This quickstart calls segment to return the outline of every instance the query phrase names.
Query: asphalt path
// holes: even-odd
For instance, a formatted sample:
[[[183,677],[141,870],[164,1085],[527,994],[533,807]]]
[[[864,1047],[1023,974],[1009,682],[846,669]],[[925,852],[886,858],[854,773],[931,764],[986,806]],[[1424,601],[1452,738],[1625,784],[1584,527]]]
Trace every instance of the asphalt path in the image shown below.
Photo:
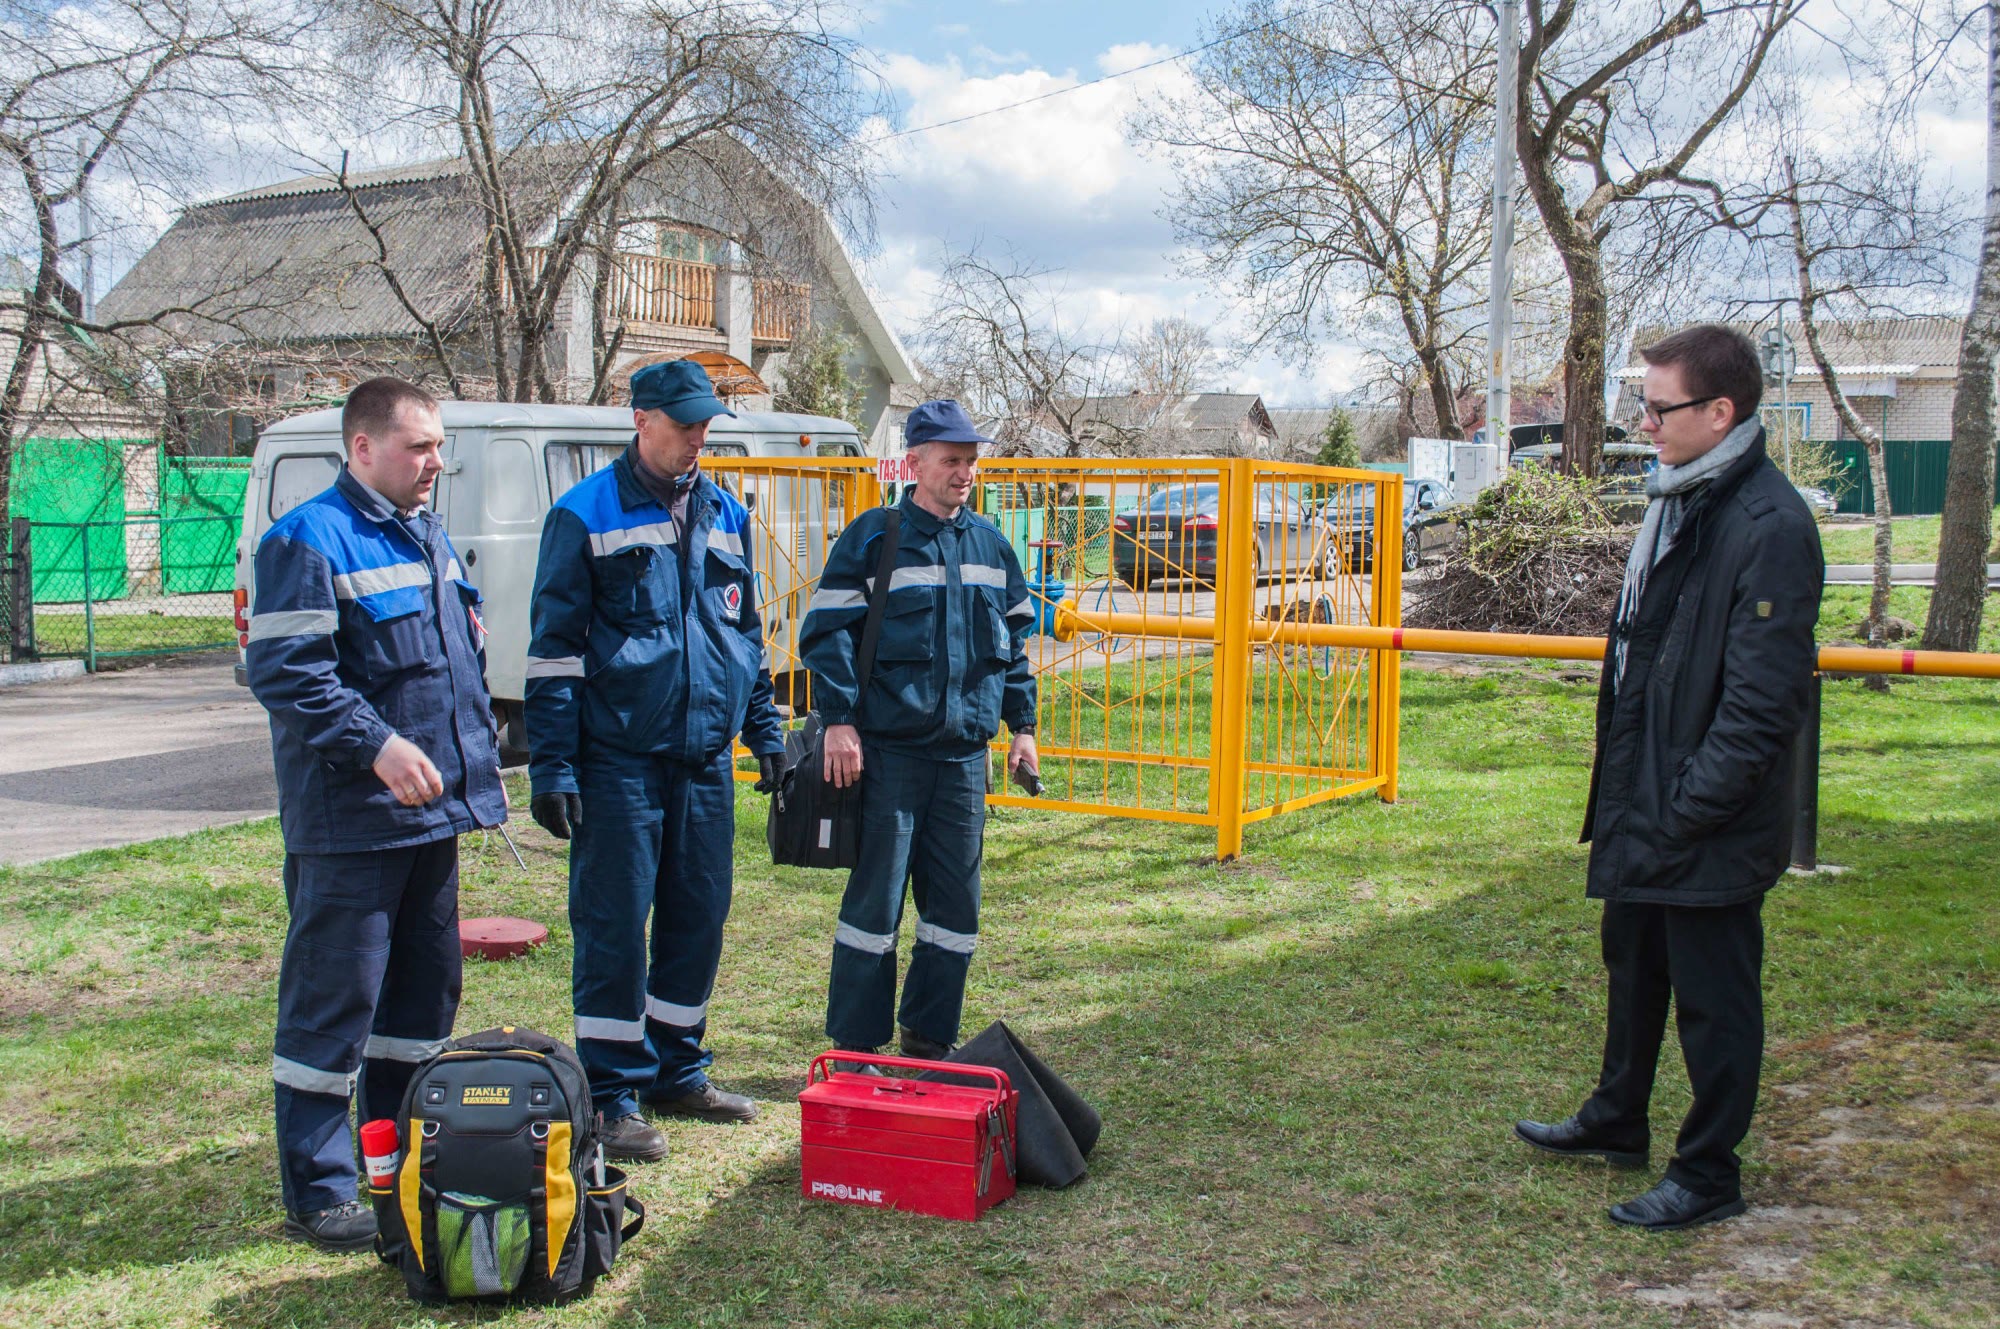
[[[65,680],[0,689],[0,864],[19,866],[91,849],[119,846],[275,814],[278,802],[266,716],[246,689],[233,683],[232,652]]]

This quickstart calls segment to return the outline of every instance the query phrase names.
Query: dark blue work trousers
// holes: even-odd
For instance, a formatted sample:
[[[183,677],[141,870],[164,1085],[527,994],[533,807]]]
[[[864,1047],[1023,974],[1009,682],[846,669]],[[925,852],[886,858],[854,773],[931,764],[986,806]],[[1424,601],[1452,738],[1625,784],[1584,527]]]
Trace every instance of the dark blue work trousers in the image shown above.
[[[574,945],[572,982],[577,1044],[597,1108],[608,1120],[635,1112],[639,1095],[673,1097],[705,1086],[712,1056],[701,1047],[731,899],[735,798],[732,755],[726,750],[702,767],[656,757],[591,746],[575,766],[583,816],[571,846],[569,911]]]
[[[461,993],[462,970],[457,897],[458,840],[452,836],[404,848],[335,854],[287,854],[283,869],[290,920],[281,966],[273,1070],[277,1142],[285,1206],[294,1215],[315,1213],[356,1198],[356,1170],[349,1102],[359,1084],[361,1120],[396,1117],[413,1071],[450,1036]]]
[[[924,1038],[946,1045],[956,1044],[968,967],[977,942],[988,756],[984,752],[959,760],[933,760],[881,749],[864,739],[860,855],[842,899],[833,949],[826,1030],[836,1045],[873,1048],[890,1041],[895,1000],[898,933],[907,883],[920,917],[897,1022]]]

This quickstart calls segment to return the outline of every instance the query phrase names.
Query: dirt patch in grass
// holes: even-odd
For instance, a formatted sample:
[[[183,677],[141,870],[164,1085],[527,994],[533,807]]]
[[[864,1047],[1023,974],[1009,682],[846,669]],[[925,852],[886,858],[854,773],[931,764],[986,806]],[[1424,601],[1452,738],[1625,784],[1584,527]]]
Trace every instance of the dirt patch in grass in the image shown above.
[[[1774,1329],[1787,1326],[1991,1325],[1993,1280],[2000,1267],[2000,1057],[1967,1054],[1967,1048],[1991,1050],[1996,1027],[1962,1041],[1852,1029],[1772,1051],[1787,1073],[1767,1088],[1760,1107],[1761,1165],[1745,1182],[1753,1208],[1741,1218],[1679,1238],[1683,1245],[1643,1279],[1621,1283],[1618,1289],[1641,1304],[1673,1310],[1694,1323]]]

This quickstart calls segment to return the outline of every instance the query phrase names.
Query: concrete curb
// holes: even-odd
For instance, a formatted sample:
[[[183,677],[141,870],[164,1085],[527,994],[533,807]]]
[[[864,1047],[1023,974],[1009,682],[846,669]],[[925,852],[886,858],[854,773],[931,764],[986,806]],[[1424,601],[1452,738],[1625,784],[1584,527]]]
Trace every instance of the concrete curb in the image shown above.
[[[79,660],[57,660],[51,661],[0,665],[0,688],[63,680],[86,675],[85,661]]]

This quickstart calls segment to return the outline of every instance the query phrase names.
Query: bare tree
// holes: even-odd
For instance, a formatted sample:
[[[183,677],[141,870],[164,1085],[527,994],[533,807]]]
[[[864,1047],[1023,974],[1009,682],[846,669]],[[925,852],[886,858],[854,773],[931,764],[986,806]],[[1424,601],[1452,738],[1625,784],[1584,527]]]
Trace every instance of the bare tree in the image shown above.
[[[81,398],[99,404],[144,393],[151,377],[137,360],[138,333],[155,331],[160,318],[185,312],[223,320],[242,292],[224,282],[190,309],[161,311],[149,319],[100,322],[88,311],[91,301],[63,272],[92,238],[61,224],[95,182],[114,180],[136,193],[183,191],[200,174],[204,137],[224,127],[229,116],[260,103],[270,89],[270,66],[292,30],[283,19],[228,0],[107,0],[85,7],[53,7],[27,0],[0,1],[0,162],[0,217],[29,262],[23,290],[8,293],[0,310],[0,344],[11,338],[0,394],[0,517],[8,512],[12,445],[30,417]]]
[[[1604,7],[1575,0],[1524,0],[1525,31],[1519,57],[1517,147],[1524,181],[1552,244],[1562,258],[1569,285],[1569,329],[1565,347],[1565,468],[1592,475],[1606,424],[1605,383],[1610,324],[1607,249],[1621,210],[1640,210],[1668,243],[1700,231],[1704,219],[1678,197],[1696,157],[1736,110],[1805,0],[1655,0]]]
[[[1882,645],[1888,610],[1893,543],[1891,503],[1882,435],[1862,418],[1835,372],[1828,331],[1864,351],[1868,339],[1847,335],[1850,320],[1913,314],[1913,305],[1950,288],[1953,282],[1959,201],[1927,183],[1911,99],[1890,95],[1832,122],[1825,107],[1809,107],[1799,83],[1787,70],[1779,74],[1756,100],[1750,125],[1760,166],[1748,166],[1732,186],[1702,182],[1713,193],[1722,225],[1747,241],[1748,289],[1725,303],[1780,314],[1793,303],[1811,363],[1845,431],[1864,445],[1874,509],[1874,574],[1866,630],[1871,645]],[[1889,70],[1876,69],[1882,89],[1898,81]]]
[[[1045,430],[1066,457],[1133,450],[1144,433],[1143,425],[1106,418],[1093,399],[1117,383],[1119,352],[1116,340],[1098,341],[1061,320],[1061,297],[1051,284],[1052,273],[1012,255],[991,259],[975,250],[948,256],[921,344],[929,395],[955,397],[977,416],[995,422],[996,439],[1004,455],[1034,454],[1036,432]]]
[[[418,95],[395,119],[463,156],[486,230],[474,277],[476,314],[499,397],[516,400],[554,400],[561,394],[551,368],[551,343],[571,277],[582,273],[591,287],[595,339],[589,394],[602,395],[618,336],[608,306],[612,265],[632,229],[664,221],[692,224],[733,247],[729,261],[748,267],[788,249],[793,264],[814,250],[828,212],[865,229],[869,194],[856,134],[870,106],[853,41],[837,31],[835,6],[820,0],[326,0],[350,60],[361,70],[402,67],[417,81]]]
[[[1961,340],[1950,452],[1935,581],[1922,643],[1928,649],[1968,651],[1976,649],[1987,595],[1986,563],[1992,539],[1992,503],[1996,444],[1995,397],[1996,356],[2000,356],[2000,2],[1983,5],[1987,20],[1987,167],[1983,230],[1973,296]]]
[[[1444,434],[1462,438],[1459,391],[1483,357],[1484,272],[1490,250],[1491,24],[1482,11],[1439,7],[1426,0],[1250,0],[1213,24],[1217,34],[1234,34],[1208,48],[1192,67],[1193,90],[1181,99],[1156,101],[1134,118],[1132,133],[1162,148],[1179,171],[1180,186],[1169,215],[1179,237],[1202,253],[1199,272],[1239,286],[1261,324],[1260,344],[1275,344],[1302,357],[1327,333],[1350,339],[1359,331],[1385,360],[1411,365]]]

